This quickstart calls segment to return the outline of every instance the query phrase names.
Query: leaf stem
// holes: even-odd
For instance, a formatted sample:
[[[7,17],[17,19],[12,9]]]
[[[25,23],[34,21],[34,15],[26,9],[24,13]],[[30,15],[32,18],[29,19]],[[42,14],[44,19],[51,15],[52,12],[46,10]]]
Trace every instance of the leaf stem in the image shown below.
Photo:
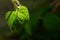
[[[17,6],[21,6],[20,2],[17,0],[11,0],[11,1],[15,8],[20,8]]]

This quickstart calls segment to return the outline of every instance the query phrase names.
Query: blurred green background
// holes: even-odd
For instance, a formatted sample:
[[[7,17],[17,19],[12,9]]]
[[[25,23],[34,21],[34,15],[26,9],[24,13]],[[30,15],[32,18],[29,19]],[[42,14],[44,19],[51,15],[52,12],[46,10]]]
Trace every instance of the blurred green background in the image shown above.
[[[60,2],[59,1],[59,0],[54,4],[51,4],[55,1],[57,0],[18,0],[22,3],[20,4],[27,6],[29,10],[30,18],[30,25],[32,32],[32,36],[29,37],[29,40],[59,40],[60,38],[60,5],[56,8],[53,10],[57,9],[56,10],[54,13],[50,11],[55,7],[56,3]],[[8,27],[7,23],[5,19],[5,15],[7,11],[12,10],[14,9],[13,4],[12,6],[11,0],[0,0],[0,40],[20,40],[20,36],[19,35],[21,34],[17,33],[11,34],[9,33],[10,31]],[[28,39],[23,39],[26,40]]]

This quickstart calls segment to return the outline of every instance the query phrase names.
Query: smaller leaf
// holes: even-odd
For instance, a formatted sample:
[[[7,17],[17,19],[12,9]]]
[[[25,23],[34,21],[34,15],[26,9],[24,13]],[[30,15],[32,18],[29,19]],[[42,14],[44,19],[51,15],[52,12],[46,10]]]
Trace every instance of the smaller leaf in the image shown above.
[[[28,10],[25,6],[20,6],[20,7],[17,11],[17,15],[18,13],[17,18],[22,25],[25,21],[26,22],[30,20]]]
[[[25,15],[24,15],[18,11],[17,15],[18,13],[17,18],[22,25],[25,20]]]
[[[6,19],[7,21],[11,13],[11,11],[8,11],[6,14]]]
[[[10,15],[8,20],[8,24],[10,27],[14,25],[13,24],[16,18],[16,12],[14,11],[12,11],[11,15]]]
[[[25,15],[26,20],[30,20],[29,14],[28,10],[26,6],[20,6],[19,11],[21,13],[24,15]]]

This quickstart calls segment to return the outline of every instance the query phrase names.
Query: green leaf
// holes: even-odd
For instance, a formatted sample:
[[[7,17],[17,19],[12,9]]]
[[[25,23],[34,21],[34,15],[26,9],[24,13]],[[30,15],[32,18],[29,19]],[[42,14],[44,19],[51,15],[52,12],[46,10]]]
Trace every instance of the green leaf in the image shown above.
[[[28,22],[29,22],[30,19],[28,10],[26,6],[19,6],[21,7],[17,10],[18,18],[19,22],[22,24],[24,24],[24,28],[27,33],[31,35],[31,28]]]
[[[7,12],[6,17],[7,20],[8,18],[7,22],[11,30],[13,28],[11,27],[16,28],[18,27],[18,23],[19,24],[21,24],[19,26],[23,25],[24,25],[25,28],[24,22],[25,23],[28,23],[30,19],[28,9],[24,6],[19,6],[21,7],[15,10],[17,11],[11,11]],[[28,28],[27,25],[26,28]]]
[[[22,25],[25,21],[26,22],[30,20],[28,9],[24,6],[20,6],[17,10],[17,15],[18,13],[17,18]]]
[[[30,20],[29,14],[28,10],[26,6],[20,6],[19,11],[21,14],[25,15],[25,19],[28,20]]]
[[[11,13],[11,11],[8,11],[6,14],[6,19],[7,21]]]
[[[44,17],[43,21],[44,25],[44,29],[45,28],[49,30],[59,30],[60,28],[60,19],[57,15],[53,14],[49,14],[45,17]]]
[[[23,24],[25,20],[25,15],[24,15],[18,11],[17,15],[18,13],[17,18],[21,24]]]
[[[14,22],[16,18],[16,12],[14,11],[13,10],[10,16],[9,15],[8,24],[11,28],[12,27]]]

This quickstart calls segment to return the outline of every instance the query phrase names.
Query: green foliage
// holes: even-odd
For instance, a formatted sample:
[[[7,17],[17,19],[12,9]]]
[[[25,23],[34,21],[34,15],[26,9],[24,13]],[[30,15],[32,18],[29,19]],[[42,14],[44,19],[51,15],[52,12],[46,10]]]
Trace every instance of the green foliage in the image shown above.
[[[18,22],[22,25],[23,24],[24,25],[24,23],[28,23],[30,19],[29,14],[27,7],[24,6],[19,6],[19,8],[18,9],[16,8],[17,10],[16,11],[9,11],[6,13],[6,19],[9,26],[10,27],[10,29],[14,28],[16,26],[16,24],[18,24]],[[17,22],[17,21],[19,21]],[[30,27],[28,26],[28,27]],[[14,24],[15,24],[15,25]]]
[[[60,24],[60,18],[56,15],[51,13],[47,15],[46,14],[46,18],[45,16],[43,20],[44,26],[45,28],[49,30],[59,30],[60,26],[59,28]]]
[[[19,6],[21,7],[17,10],[18,18],[19,18],[21,19],[24,24],[24,21],[29,21],[30,20],[29,13],[27,7],[23,6]],[[19,20],[20,19],[18,19],[18,20]]]
[[[41,4],[39,8],[34,9],[34,12],[32,12],[32,15],[29,16],[28,8],[26,6],[22,6],[22,5],[18,6],[18,8],[15,9],[15,11],[9,11],[6,13],[6,20],[7,20],[7,22],[10,28],[13,29],[14,26],[17,29],[18,33],[17,33],[19,35],[19,38],[21,36],[21,39],[20,40],[25,40],[26,39],[26,40],[30,38],[30,36],[32,36],[33,35],[33,38],[34,40],[40,40],[43,39],[43,40],[50,40],[50,39],[55,38],[56,39],[58,38],[58,35],[59,33],[56,32],[56,33],[55,32],[52,34],[51,32],[48,31],[47,33],[46,30],[50,30],[50,31],[53,31],[54,30],[55,31],[56,30],[57,31],[57,30],[60,30],[60,17],[54,13],[51,12],[52,10],[53,9],[55,4],[54,5],[50,5],[50,3],[47,2],[48,4],[45,3],[44,5],[42,4],[42,5]],[[30,20],[30,16],[31,16],[31,20]],[[47,4],[45,5],[45,4]],[[36,32],[36,31],[38,31]],[[52,3],[53,4],[53,3]],[[17,28],[18,27],[18,28]],[[57,38],[56,37],[57,37]],[[31,38],[32,39],[32,38]]]
[[[43,5],[43,6],[38,9],[39,10],[34,11],[34,15],[32,15],[31,20],[30,22],[33,29],[33,30],[37,30],[36,29],[38,25],[40,20],[42,20],[43,21],[45,16],[48,14],[49,10],[51,10],[53,7],[53,5],[49,6],[51,5]]]
[[[35,16],[38,16],[35,18],[40,18],[40,19],[44,18],[47,13],[48,15],[48,12],[55,6],[53,5],[43,5],[43,6],[39,8],[40,9],[36,11]],[[37,13],[37,14],[36,15],[36,13]]]
[[[14,22],[16,18],[16,12],[14,11],[8,11],[6,14],[6,19],[8,23],[9,26],[12,27]]]
[[[6,14],[6,19],[8,19],[9,14],[10,16],[11,11],[8,11]]]

